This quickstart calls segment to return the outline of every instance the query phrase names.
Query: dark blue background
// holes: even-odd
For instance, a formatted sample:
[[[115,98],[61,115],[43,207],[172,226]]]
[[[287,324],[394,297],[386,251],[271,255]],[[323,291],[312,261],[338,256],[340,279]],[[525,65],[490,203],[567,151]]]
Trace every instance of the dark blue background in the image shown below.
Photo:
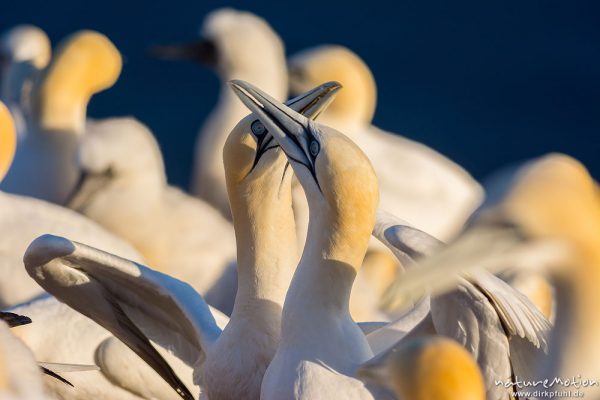
[[[174,0],[163,2],[113,0],[93,1],[57,1],[5,0],[0,3],[0,30],[18,23],[33,23],[46,30],[54,43],[75,30],[89,28],[104,32],[116,43],[126,60],[122,76],[115,87],[95,97],[90,106],[89,116],[98,117],[132,114],[150,126],[160,141],[171,183],[187,187],[195,136],[201,123],[214,104],[218,90],[218,80],[212,72],[196,65],[161,62],[145,57],[145,48],[150,44],[187,40],[195,37],[204,16],[208,11],[224,6],[250,10],[264,17],[282,37],[290,54],[307,47],[324,43],[336,43],[348,46],[364,58],[373,71],[378,83],[379,100],[375,121],[376,125],[423,142],[454,159],[480,179],[503,164],[552,151],[566,152],[582,160],[600,178],[600,116],[600,1],[528,0],[493,2],[469,1],[457,2],[429,1],[383,2],[371,1],[351,6],[347,0],[201,2]]]

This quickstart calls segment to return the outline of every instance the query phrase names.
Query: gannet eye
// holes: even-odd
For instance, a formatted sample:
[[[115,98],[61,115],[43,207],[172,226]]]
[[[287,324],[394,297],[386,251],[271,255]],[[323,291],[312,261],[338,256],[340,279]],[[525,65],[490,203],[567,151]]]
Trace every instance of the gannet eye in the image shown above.
[[[260,120],[255,120],[251,125],[251,130],[256,137],[264,135],[267,131],[267,130],[264,126]]]
[[[319,143],[315,140],[314,140],[310,143],[309,150],[310,152],[313,157],[314,157],[319,153],[320,147]]]

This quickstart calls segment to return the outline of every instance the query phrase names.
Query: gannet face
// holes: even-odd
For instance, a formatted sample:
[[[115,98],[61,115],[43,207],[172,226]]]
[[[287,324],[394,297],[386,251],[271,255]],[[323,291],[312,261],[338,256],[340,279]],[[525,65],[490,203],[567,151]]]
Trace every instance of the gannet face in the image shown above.
[[[0,39],[0,59],[6,60],[4,61],[9,64],[20,63],[31,63],[35,68],[40,69],[44,68],[50,60],[51,54],[51,44],[46,34],[40,29],[31,25],[19,25],[4,33]]]
[[[81,31],[67,38],[59,45],[55,55],[38,84],[33,90],[34,110],[38,116],[37,121],[40,126],[46,129],[68,129],[74,126],[79,130],[83,130],[85,119],[85,111],[90,98],[93,94],[112,86],[119,77],[122,65],[122,61],[120,53],[107,37],[99,33],[91,31]]]
[[[455,399],[460,392],[460,399],[477,400],[485,400],[485,386],[482,374],[476,362],[468,351],[452,340],[438,336],[426,336],[406,341],[390,352],[371,361],[358,372],[366,380],[390,389],[398,398],[415,400],[438,399],[436,400]]]
[[[112,190],[118,192],[132,185],[144,183],[148,194],[159,184],[165,181],[162,157],[159,147],[148,128],[133,118],[114,118],[98,121],[88,121],[86,133],[81,140],[78,152],[78,161],[82,176],[69,202],[69,207],[81,211],[85,211],[87,207],[102,200],[103,196],[110,195]]]
[[[201,31],[202,40],[188,44],[159,46],[152,48],[152,53],[158,57],[170,59],[185,59],[206,64],[216,69],[225,79],[238,78],[250,73],[271,70],[270,63],[274,60],[284,60],[284,51],[282,42],[277,35],[263,19],[249,12],[244,12],[228,8],[224,8],[212,12],[206,16]]]
[[[228,185],[239,185],[246,181],[254,181],[261,177],[266,175],[268,171],[279,171],[284,170],[284,175],[279,179],[282,185],[287,169],[287,160],[273,136],[255,114],[250,114],[239,122],[229,136],[223,151],[225,169]],[[288,106],[309,118],[315,118],[331,103],[341,86],[336,82],[328,82],[286,102]]]
[[[302,51],[291,57],[288,61],[290,91],[293,93],[302,92],[320,82],[331,80],[339,81],[345,89],[323,115],[323,122],[337,129],[346,129],[360,125],[370,124],[373,117],[376,105],[376,84],[371,72],[365,63],[353,52],[343,46],[326,45]]]
[[[2,180],[9,168],[15,153],[16,147],[16,132],[14,122],[8,108],[0,101],[0,181]]]

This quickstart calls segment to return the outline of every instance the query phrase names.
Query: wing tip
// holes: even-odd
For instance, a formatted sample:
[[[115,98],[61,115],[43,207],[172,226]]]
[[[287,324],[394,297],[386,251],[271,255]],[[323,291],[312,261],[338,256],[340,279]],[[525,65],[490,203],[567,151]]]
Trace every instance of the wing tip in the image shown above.
[[[27,270],[33,269],[38,266],[46,264],[56,258],[65,256],[73,253],[75,249],[75,245],[73,242],[66,238],[49,234],[44,234],[31,242],[26,251],[23,258],[23,261]]]

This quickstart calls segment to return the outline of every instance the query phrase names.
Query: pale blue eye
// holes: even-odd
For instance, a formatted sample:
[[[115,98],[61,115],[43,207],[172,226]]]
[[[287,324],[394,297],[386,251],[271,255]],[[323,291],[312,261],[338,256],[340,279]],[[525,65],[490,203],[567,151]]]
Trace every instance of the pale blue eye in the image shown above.
[[[251,125],[251,130],[255,136],[260,136],[264,135],[267,131],[261,121],[257,120],[255,120]]]
[[[309,149],[310,152],[313,157],[317,155],[319,153],[320,147],[319,143],[318,142],[313,140],[310,144]]]

